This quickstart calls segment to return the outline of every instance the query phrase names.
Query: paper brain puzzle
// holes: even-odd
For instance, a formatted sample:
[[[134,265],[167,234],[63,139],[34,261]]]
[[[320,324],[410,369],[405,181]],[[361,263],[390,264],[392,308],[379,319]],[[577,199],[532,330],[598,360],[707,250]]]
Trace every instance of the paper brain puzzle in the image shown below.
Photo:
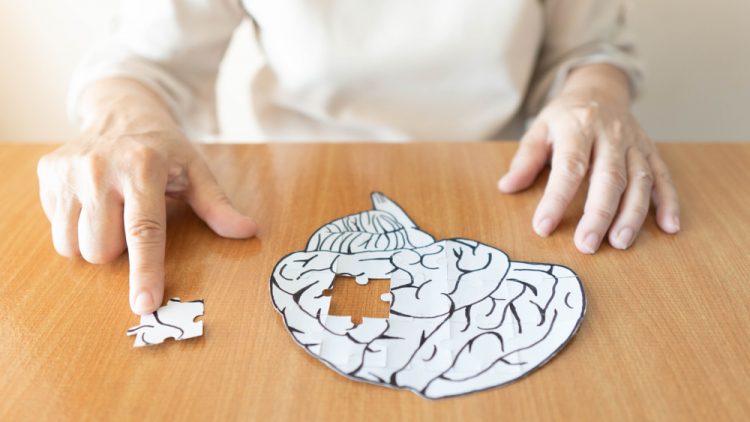
[[[204,304],[203,300],[183,302],[178,298],[171,298],[166,305],[149,314],[141,316],[140,325],[127,330],[127,336],[135,335],[134,347],[150,346],[162,343],[166,338],[173,338],[178,341],[201,336],[203,332],[203,321],[194,321],[195,318],[204,314]]]
[[[373,209],[341,218],[324,225],[311,236],[305,250],[289,254],[275,266],[270,284],[273,303],[282,316],[290,334],[299,345],[334,370],[352,379],[412,391],[426,398],[436,399],[466,394],[506,384],[525,376],[551,359],[572,337],[580,326],[587,305],[582,285],[574,271],[560,265],[512,261],[500,250],[473,240],[459,238],[436,240],[417,226],[398,205],[381,193],[372,193]],[[362,324],[354,326],[349,317],[328,315],[331,297],[323,293],[331,288],[336,275],[355,277],[359,281],[366,279],[390,279],[390,314],[388,318],[364,318]]]

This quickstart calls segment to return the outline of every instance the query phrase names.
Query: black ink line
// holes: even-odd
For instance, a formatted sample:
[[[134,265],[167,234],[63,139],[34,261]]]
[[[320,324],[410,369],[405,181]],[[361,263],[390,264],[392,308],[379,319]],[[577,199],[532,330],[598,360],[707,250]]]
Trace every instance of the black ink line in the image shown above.
[[[461,331],[461,332],[465,332],[469,329],[470,325],[471,318],[470,311],[472,305],[470,305],[465,308],[465,311],[466,325]]]
[[[437,345],[433,344],[433,350],[431,355],[427,359],[423,359],[424,362],[426,362],[430,361],[436,356],[437,352]]]
[[[302,258],[302,259],[293,260],[293,262],[301,262],[303,268],[305,267],[312,261],[320,255],[318,254],[314,254],[314,255],[307,259]]]
[[[464,245],[468,247],[472,250],[472,254],[475,255],[476,253],[476,251],[479,245],[479,242],[475,242],[477,243],[473,245],[466,241],[462,239],[457,239],[456,242]]]
[[[518,326],[518,333],[521,334],[522,332],[522,325],[514,303],[510,302],[509,306],[512,314]]]
[[[154,328],[154,326],[152,325],[140,325],[136,327],[133,327],[127,330],[128,333],[134,332],[142,328]]]
[[[538,296],[538,292],[536,287],[531,284],[521,280],[514,278],[508,278],[505,280],[509,281],[518,282],[516,283],[522,284],[529,288],[533,293],[536,296]]]
[[[181,339],[184,334],[184,330],[181,328],[177,326],[165,323],[160,320],[158,314],[158,310],[157,310],[153,312],[154,317],[157,322],[162,325],[174,328],[180,331],[180,335],[176,338],[177,340]]]

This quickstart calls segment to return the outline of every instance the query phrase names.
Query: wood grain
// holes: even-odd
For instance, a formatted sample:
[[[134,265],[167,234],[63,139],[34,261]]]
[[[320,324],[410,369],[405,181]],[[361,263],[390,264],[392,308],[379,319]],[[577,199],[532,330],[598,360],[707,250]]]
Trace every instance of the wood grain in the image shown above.
[[[350,316],[353,324],[358,325],[362,323],[364,317],[373,318],[389,318],[390,303],[382,300],[380,296],[390,291],[390,279],[369,279],[366,285],[360,285],[356,282],[354,277],[335,275],[332,288],[324,291],[323,295],[331,297],[328,310],[328,315],[345,316]]]
[[[545,175],[532,189],[512,197],[499,193],[494,185],[518,145],[514,143],[415,143],[407,144],[352,144],[213,146],[202,149],[235,203],[261,224],[258,239],[240,241],[218,238],[186,208],[176,212],[169,221],[167,252],[167,297],[206,300],[205,337],[136,351],[124,331],[139,322],[129,311],[127,299],[127,256],[100,267],[55,255],[47,223],[39,204],[35,170],[37,158],[55,146],[0,145],[0,216],[0,420],[159,419],[230,420],[255,418],[321,420],[405,419],[536,420],[748,420],[750,409],[750,144],[720,145],[669,144],[660,146],[681,194],[683,232],[674,236],[661,234],[650,217],[632,250],[621,252],[606,246],[592,257],[578,253],[571,240],[583,198],[579,196],[560,229],[551,238],[541,239],[531,231],[531,216],[542,191]],[[559,263],[573,268],[581,276],[589,299],[588,314],[578,335],[557,357],[531,376],[511,385],[460,398],[429,402],[411,393],[354,382],[337,375],[299,348],[288,334],[269,297],[269,276],[276,262],[289,252],[303,249],[312,231],[334,218],[369,208],[369,192],[379,189],[398,201],[423,228],[438,238],[465,236],[499,247],[515,259]]]

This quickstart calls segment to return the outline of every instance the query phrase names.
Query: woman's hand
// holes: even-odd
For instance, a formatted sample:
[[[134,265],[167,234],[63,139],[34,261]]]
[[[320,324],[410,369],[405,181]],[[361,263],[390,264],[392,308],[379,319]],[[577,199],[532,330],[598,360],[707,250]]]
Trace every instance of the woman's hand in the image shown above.
[[[52,237],[55,248],[60,254],[69,257],[80,255],[91,263],[105,263],[118,257],[127,248],[129,252],[130,278],[130,302],[132,310],[138,314],[150,313],[162,305],[164,285],[164,259],[166,235],[166,196],[185,199],[196,213],[219,235],[232,238],[244,238],[254,236],[256,224],[233,208],[205,163],[164,110],[149,108],[150,102],[157,101],[150,92],[143,93],[142,101],[135,101],[136,110],[152,110],[148,115],[128,115],[127,101],[121,103],[123,108],[96,121],[77,139],[41,158],[38,169],[42,207],[52,226]],[[128,86],[136,82],[126,81],[127,98],[144,87]],[[102,90],[117,98],[117,88]]]
[[[583,215],[577,227],[573,242],[582,253],[595,253],[607,233],[610,244],[619,249],[626,249],[632,244],[648,213],[651,196],[656,206],[656,220],[660,228],[667,233],[676,233],[680,230],[678,197],[667,167],[659,155],[652,140],[645,134],[629,111],[629,96],[626,79],[619,71],[606,65],[594,65],[574,71],[561,95],[544,108],[522,140],[508,172],[499,182],[499,188],[506,193],[517,192],[530,186],[549,160],[551,169],[547,186],[533,218],[533,227],[538,235],[545,237],[554,231],[584,178],[590,173],[590,183]]]

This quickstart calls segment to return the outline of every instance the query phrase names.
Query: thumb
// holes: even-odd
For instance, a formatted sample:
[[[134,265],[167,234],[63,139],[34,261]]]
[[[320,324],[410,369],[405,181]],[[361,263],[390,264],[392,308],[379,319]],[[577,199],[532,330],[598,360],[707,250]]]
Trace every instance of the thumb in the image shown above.
[[[506,193],[513,193],[528,188],[534,181],[539,172],[544,168],[550,153],[550,146],[547,141],[548,135],[548,129],[545,123],[538,119],[523,137],[520,142],[519,147],[511,163],[509,171],[502,177],[498,183],[499,189]]]
[[[222,237],[240,239],[253,237],[257,230],[257,225],[251,218],[242,214],[233,206],[224,192],[220,187],[205,162],[201,158],[197,158],[188,165],[188,175],[190,186],[186,199],[196,214],[216,233]]]

